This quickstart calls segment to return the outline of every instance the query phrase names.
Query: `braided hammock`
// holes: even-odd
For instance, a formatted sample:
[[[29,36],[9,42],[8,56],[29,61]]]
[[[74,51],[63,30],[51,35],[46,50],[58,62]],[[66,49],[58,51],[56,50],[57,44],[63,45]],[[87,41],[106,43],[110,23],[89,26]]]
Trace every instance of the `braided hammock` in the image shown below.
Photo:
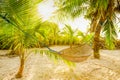
[[[86,45],[71,47],[73,48],[68,48],[60,51],[60,55],[67,60],[74,62],[81,62],[87,59],[92,53],[92,48],[88,45],[84,44]]]

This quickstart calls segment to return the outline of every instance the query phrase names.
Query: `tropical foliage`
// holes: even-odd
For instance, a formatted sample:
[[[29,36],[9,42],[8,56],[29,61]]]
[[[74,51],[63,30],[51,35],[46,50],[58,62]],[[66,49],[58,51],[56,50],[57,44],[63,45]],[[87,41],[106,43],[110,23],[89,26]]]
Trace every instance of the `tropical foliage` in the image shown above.
[[[84,16],[91,21],[90,29],[90,33],[86,34],[76,29],[75,31],[70,25],[65,25],[65,26],[62,31],[57,24],[52,22],[46,21],[43,22],[42,19],[38,13],[37,10],[38,4],[43,0],[0,0],[0,48],[3,49],[9,49],[19,55],[20,61],[20,66],[17,74],[16,75],[17,78],[22,77],[22,73],[23,71],[26,58],[29,56],[30,52],[28,52],[29,47],[30,48],[37,47],[46,47],[50,50],[40,50],[42,51],[37,50],[35,51],[39,51],[41,54],[45,54],[47,55],[56,62],[57,60],[61,59],[66,63],[69,65],[73,65],[71,62],[66,60],[60,56],[59,57],[59,53],[49,48],[49,45],[68,45],[72,48],[73,45],[80,44],[92,44],[93,46],[94,54],[95,58],[99,58],[100,57],[99,53],[100,43],[99,45],[101,33],[105,34],[106,41],[105,39],[106,44],[109,49],[114,49],[115,46],[114,43],[117,36],[115,24],[117,24],[115,20],[120,11],[120,2],[117,0],[67,0],[54,0],[55,4],[58,8],[58,9],[55,14],[61,14],[56,16],[60,18],[64,17],[66,19],[68,18],[66,17],[74,18],[79,17],[82,12]]]
[[[57,33],[59,33],[59,29],[58,26],[54,23],[45,21],[44,23],[41,18],[38,14],[37,11],[37,7],[41,0],[34,0],[36,1],[30,0],[1,0],[0,3],[0,22],[0,37],[1,49],[9,49],[13,51],[17,54],[19,55],[20,61],[20,66],[17,74],[16,75],[17,79],[18,78],[22,77],[22,75],[26,58],[27,58],[30,53],[29,51],[28,53],[28,48],[35,47],[39,47],[44,46],[42,47],[47,47],[50,51],[43,50],[45,54],[49,56],[53,59],[61,59],[66,63],[70,65],[72,63],[62,58],[57,54],[55,53],[58,53],[48,47],[47,45],[59,44],[58,43],[60,35]],[[41,51],[40,51],[42,55],[43,52]]]
[[[6,30],[10,31],[6,33],[3,33],[1,35],[1,40],[3,43],[1,44],[5,45],[3,47],[7,45],[10,45],[9,48],[16,52],[18,55],[19,53],[20,61],[20,65],[18,73],[17,72],[16,77],[22,77],[22,73],[24,68],[24,62],[26,58],[25,51],[26,53],[27,48],[28,48],[34,45],[38,42],[38,40],[36,36],[36,33],[39,33],[38,27],[39,29],[39,25],[41,22],[41,18],[38,18],[36,8],[38,3],[42,1],[40,0],[33,1],[29,0],[2,0],[0,3],[1,4],[0,6],[1,10],[0,8],[1,25],[0,25],[3,29],[3,32]],[[32,11],[32,15],[31,13]]]
[[[60,14],[64,14],[59,16],[62,17],[67,18],[69,17],[74,18],[79,17],[83,12],[83,14],[87,19],[91,20],[90,31],[90,32],[94,32],[95,34],[93,43],[94,57],[96,58],[100,58],[99,51],[99,39],[101,31],[102,30],[104,31],[106,36],[105,39],[106,37],[106,41],[107,47],[108,45],[110,49],[113,49],[114,47],[114,40],[116,35],[115,26],[114,27],[116,16],[116,11],[118,12],[120,11],[119,7],[120,5],[118,0],[95,0],[97,1],[93,0],[54,0],[55,2],[55,4],[58,8],[59,9],[55,12],[59,15]],[[102,29],[103,28],[105,29]]]
[[[74,42],[75,36],[77,39],[77,33],[76,35],[77,29],[75,30],[73,30],[71,26],[67,25],[65,25],[65,27],[63,29],[62,35],[63,33],[68,40],[67,42],[71,43],[70,44],[70,48],[72,48],[73,40]]]

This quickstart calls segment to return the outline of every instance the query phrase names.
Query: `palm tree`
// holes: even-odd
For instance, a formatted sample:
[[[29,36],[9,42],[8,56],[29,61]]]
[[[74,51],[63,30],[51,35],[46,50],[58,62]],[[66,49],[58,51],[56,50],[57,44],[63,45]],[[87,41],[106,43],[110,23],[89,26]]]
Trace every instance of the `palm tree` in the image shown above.
[[[80,41],[82,45],[86,44],[91,45],[92,45],[92,44],[94,33],[88,33],[90,34],[83,33],[83,32],[79,30],[77,34],[77,36],[79,36],[81,40]]]
[[[70,17],[72,18],[79,17],[82,12],[84,13],[85,17],[91,20],[91,26],[90,31],[95,33],[94,38],[93,44],[94,56],[96,58],[100,58],[99,49],[99,41],[101,30],[103,30],[105,32],[106,40],[106,44],[111,47],[108,47],[112,49],[113,49],[114,45],[113,42],[115,38],[116,34],[114,26],[113,22],[114,23],[115,23],[114,20],[116,16],[115,12],[118,11],[116,12],[120,11],[119,6],[120,6],[119,4],[120,2],[117,0],[95,0],[97,1],[93,0],[53,0],[55,1],[55,5],[59,8],[56,12],[56,13],[61,14],[60,17],[63,16],[65,17],[63,18]],[[105,29],[102,29],[103,27]]]
[[[0,43],[1,41],[3,42],[2,44],[3,46],[1,47],[5,47],[9,45],[10,50],[12,50],[16,52],[19,56],[20,60],[20,64],[19,69],[16,75],[16,78],[21,78],[23,73],[25,61],[29,54],[28,49],[29,48],[36,45],[36,44],[45,46],[46,47],[51,51],[49,52],[47,51],[46,54],[47,55],[55,59],[59,59],[60,58],[59,54],[55,54],[58,53],[51,49],[43,43],[41,43],[40,39],[41,35],[43,38],[46,38],[43,30],[40,29],[41,26],[44,26],[42,20],[38,15],[37,10],[38,3],[39,3],[43,0],[1,0],[0,3],[0,28],[2,29],[0,35]],[[66,63],[70,61],[68,61],[64,60]],[[54,54],[51,54],[52,53],[50,52],[54,52]],[[51,53],[49,54],[47,53]]]
[[[6,27],[5,31],[6,30],[8,30],[11,32],[7,33],[9,34],[3,33],[4,34],[1,38],[1,40],[5,40],[6,38],[6,41],[2,44],[5,46],[4,44],[10,44],[10,49],[14,50],[18,55],[19,53],[20,62],[20,66],[17,74],[16,75],[17,79],[18,78],[22,77],[22,75],[24,67],[25,60],[27,56],[26,57],[25,53],[27,49],[28,48],[33,45],[35,45],[38,41],[37,37],[36,36],[36,32],[39,33],[38,27],[39,29],[39,25],[41,22],[41,18],[37,16],[37,4],[41,2],[41,0],[34,0],[36,1],[30,0],[3,0],[1,1],[0,2],[0,16],[1,24],[0,24],[2,27]],[[7,36],[4,36],[5,35]]]
[[[78,35],[76,35],[77,29],[75,30],[74,31],[70,25],[65,25],[64,29],[63,27],[63,32],[61,32],[65,35],[66,39],[65,37],[66,40],[68,37],[68,41],[70,44],[70,48],[72,48],[73,40],[74,42],[74,37]]]
[[[114,24],[114,22],[115,16],[114,18],[115,13],[114,8],[115,10],[115,3],[114,5],[115,0],[106,0],[102,1],[102,0],[101,1],[97,1],[91,0],[91,6],[88,8],[91,10],[91,9],[95,11],[89,11],[91,12],[88,14],[89,18],[90,16],[92,20],[91,25],[91,32],[95,32],[94,40],[93,44],[94,56],[96,58],[100,58],[99,49],[99,45],[100,47],[99,43],[100,33],[102,28],[103,28],[103,32],[105,32],[106,40],[107,47],[108,45],[110,49],[113,49],[114,48],[114,44],[113,44],[116,34],[117,36]]]
[[[42,23],[41,26],[40,30],[43,30],[46,36],[46,40],[44,41],[48,41],[48,45],[51,45],[49,44],[53,45],[57,44],[58,36],[59,28],[57,24],[52,22],[46,21]]]

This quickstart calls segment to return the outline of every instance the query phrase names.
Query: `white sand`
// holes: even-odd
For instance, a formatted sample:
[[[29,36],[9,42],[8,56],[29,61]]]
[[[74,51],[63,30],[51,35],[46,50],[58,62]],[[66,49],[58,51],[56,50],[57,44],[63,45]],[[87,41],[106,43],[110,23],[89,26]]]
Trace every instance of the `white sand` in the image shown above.
[[[102,50],[100,51],[101,55],[101,59],[99,60],[95,59],[91,56],[88,60],[78,63],[76,63],[76,67],[72,68],[72,69],[70,68],[62,62],[58,62],[58,64],[54,64],[54,62],[44,55],[44,56],[39,55],[41,54],[32,54],[28,59],[26,62],[24,73],[24,74],[23,78],[19,79],[15,79],[14,76],[16,73],[18,69],[19,65],[19,59],[18,57],[14,57],[10,58],[6,56],[0,56],[0,80],[120,80],[120,50],[116,50],[112,51],[108,50]],[[55,46],[51,48],[57,50],[59,50],[58,51],[62,49],[69,47],[67,46]],[[0,54],[3,53],[5,53],[3,50]]]

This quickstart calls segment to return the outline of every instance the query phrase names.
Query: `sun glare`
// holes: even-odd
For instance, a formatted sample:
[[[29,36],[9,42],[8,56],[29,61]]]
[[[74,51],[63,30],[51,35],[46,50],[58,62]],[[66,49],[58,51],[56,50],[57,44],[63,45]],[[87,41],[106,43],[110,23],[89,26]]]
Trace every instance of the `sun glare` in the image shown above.
[[[49,20],[50,18],[53,14],[52,13],[58,8],[54,7],[54,1],[52,0],[47,0],[39,4],[38,8],[38,12],[40,15],[40,17],[41,15],[44,21],[46,20]],[[86,30],[89,24],[89,21],[85,20],[83,17],[79,17],[81,18],[78,18],[73,21],[74,20],[69,20],[63,23],[58,23],[58,24],[61,30],[64,26],[64,24],[68,24],[68,25],[72,26],[73,29],[76,29],[77,28],[84,32],[86,32]]]
[[[38,9],[38,13],[42,16],[43,20],[48,20],[52,15],[52,13],[57,9],[54,7],[54,3],[53,0],[49,0],[45,1],[39,4]]]

